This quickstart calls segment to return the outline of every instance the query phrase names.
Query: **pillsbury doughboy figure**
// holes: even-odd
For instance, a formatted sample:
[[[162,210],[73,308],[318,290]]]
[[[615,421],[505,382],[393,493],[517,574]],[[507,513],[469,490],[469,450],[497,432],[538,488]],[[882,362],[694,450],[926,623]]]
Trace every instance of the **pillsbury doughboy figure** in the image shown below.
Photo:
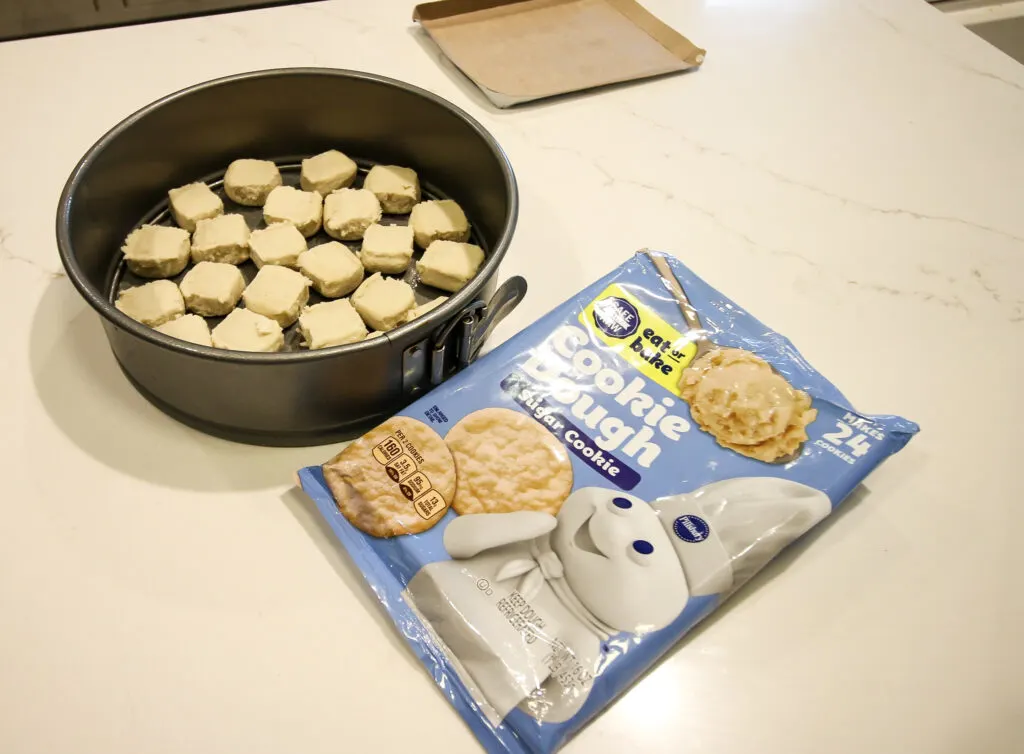
[[[740,585],[781,550],[830,513],[831,503],[823,493],[793,481],[766,477],[731,479],[713,483],[693,492],[659,499],[652,504],[622,492],[592,486],[572,492],[556,516],[532,511],[458,516],[446,528],[443,542],[452,560],[428,564],[409,582],[406,598],[434,632],[481,708],[496,725],[516,706],[540,721],[561,722],[573,716],[585,702],[594,680],[611,657],[601,649],[607,640],[619,633],[642,634],[664,628],[682,613],[690,596],[724,593]]]

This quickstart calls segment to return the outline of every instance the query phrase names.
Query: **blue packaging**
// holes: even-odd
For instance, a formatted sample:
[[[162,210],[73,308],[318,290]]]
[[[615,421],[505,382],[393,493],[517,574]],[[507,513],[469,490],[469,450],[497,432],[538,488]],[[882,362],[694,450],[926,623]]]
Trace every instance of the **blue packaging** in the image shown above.
[[[861,415],[791,344],[707,284],[672,256],[644,251],[621,265],[319,467],[300,470],[300,481],[431,675],[488,752],[552,753],[618,696],[703,618],[782,550],[830,514],[869,472],[907,443],[919,427],[902,417]]]

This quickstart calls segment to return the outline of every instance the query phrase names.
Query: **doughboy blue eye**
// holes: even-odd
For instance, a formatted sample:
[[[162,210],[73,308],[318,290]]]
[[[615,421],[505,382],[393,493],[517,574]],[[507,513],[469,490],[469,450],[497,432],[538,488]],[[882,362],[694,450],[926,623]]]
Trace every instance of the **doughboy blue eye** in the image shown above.
[[[642,555],[650,555],[654,550],[654,546],[649,542],[645,540],[635,540],[632,544],[633,550]]]
[[[632,502],[626,498],[620,497],[615,497],[612,501],[615,506],[621,509],[630,509],[632,506]]]

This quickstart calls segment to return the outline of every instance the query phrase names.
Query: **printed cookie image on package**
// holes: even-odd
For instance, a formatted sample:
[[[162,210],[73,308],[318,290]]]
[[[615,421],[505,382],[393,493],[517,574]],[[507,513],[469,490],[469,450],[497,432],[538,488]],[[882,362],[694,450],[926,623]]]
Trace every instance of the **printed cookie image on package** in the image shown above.
[[[905,418],[862,414],[787,341],[702,280],[676,259],[656,252],[641,252],[400,412],[324,465],[300,470],[300,481],[422,662],[488,752],[547,754],[558,748],[642,675],[660,657],[784,549],[825,519],[873,469],[905,445],[919,428]],[[424,511],[417,503],[428,498],[437,502]],[[395,464],[404,455],[417,467]],[[410,484],[414,472],[429,480]]]
[[[455,495],[455,468],[452,456],[442,439],[428,425],[403,417],[394,417],[347,447],[323,467],[323,474],[340,511],[353,526],[374,537],[388,537],[422,532],[438,523]]]
[[[457,486],[453,507],[457,513],[499,513],[520,510],[534,510],[556,514],[572,488],[572,470],[566,449],[541,423],[519,412],[502,408],[489,408],[474,412],[458,422],[446,435],[445,440],[455,459]]]

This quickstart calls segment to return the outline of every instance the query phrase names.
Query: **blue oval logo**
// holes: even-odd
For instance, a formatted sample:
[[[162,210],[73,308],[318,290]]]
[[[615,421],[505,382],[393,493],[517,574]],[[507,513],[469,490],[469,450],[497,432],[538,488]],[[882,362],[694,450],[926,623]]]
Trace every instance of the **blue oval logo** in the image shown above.
[[[616,338],[626,338],[636,333],[639,323],[639,315],[635,306],[625,299],[614,296],[610,296],[595,302],[593,309],[593,315],[596,326],[608,336]]]
[[[696,543],[706,540],[710,533],[710,527],[704,519],[694,515],[684,515],[675,519],[673,523],[673,531],[679,538],[687,542]]]

